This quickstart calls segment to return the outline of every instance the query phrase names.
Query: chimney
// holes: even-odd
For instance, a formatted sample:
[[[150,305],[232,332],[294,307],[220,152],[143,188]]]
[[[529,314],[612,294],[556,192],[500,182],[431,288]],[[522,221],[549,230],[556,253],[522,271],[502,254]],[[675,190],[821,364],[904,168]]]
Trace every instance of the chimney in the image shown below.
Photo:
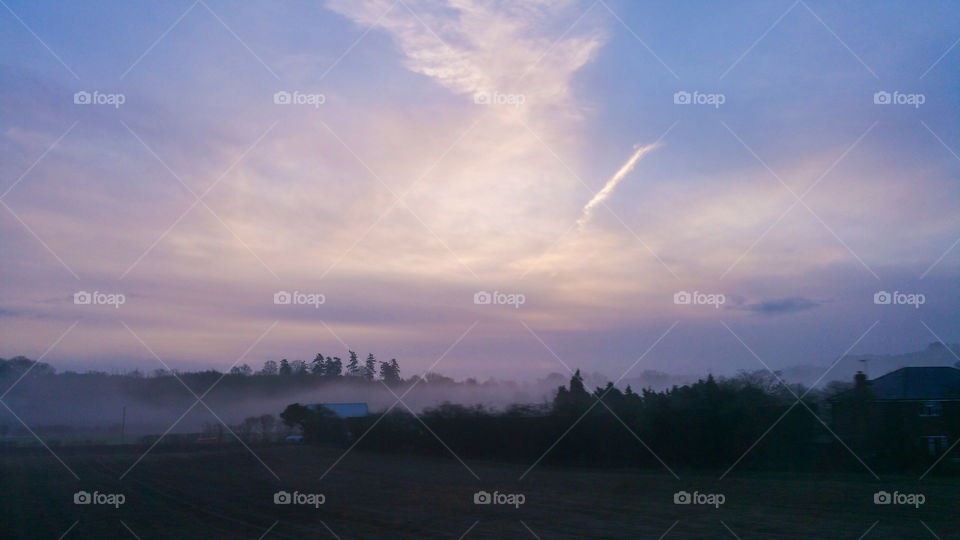
[[[854,377],[855,387],[858,390],[862,390],[866,389],[867,385],[867,377],[862,371],[858,371]]]

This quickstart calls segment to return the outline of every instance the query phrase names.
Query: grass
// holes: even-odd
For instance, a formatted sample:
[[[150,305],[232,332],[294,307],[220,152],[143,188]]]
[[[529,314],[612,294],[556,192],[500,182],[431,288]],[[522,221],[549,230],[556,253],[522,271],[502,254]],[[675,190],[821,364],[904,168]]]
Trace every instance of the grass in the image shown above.
[[[120,477],[138,458],[145,448],[62,448],[55,451],[80,478],[79,482],[49,453],[25,449],[5,449],[0,458],[0,538],[57,538],[70,528],[67,538],[261,538],[377,538],[486,538],[660,538],[710,538],[858,538],[869,531],[865,538],[934,538],[926,526],[941,538],[958,538],[960,488],[955,478],[882,477],[879,483],[868,474],[783,474],[736,471],[719,481],[720,474],[678,472],[679,480],[664,470],[558,468],[539,465],[522,481],[518,479],[530,465],[471,461],[468,468],[456,460],[405,455],[352,452],[331,468],[344,451],[340,448],[305,446],[269,446],[253,448],[257,457],[239,446],[191,451],[155,451],[146,456],[120,481]],[[127,501],[119,508],[72,504],[77,490],[124,493]],[[873,493],[880,490],[925,494],[926,503],[919,507],[873,504]],[[478,490],[525,494],[526,501],[521,507],[473,504],[473,494]],[[274,493],[279,490],[325,494],[323,506],[274,505]],[[726,500],[721,507],[673,504],[674,492],[722,493]]]

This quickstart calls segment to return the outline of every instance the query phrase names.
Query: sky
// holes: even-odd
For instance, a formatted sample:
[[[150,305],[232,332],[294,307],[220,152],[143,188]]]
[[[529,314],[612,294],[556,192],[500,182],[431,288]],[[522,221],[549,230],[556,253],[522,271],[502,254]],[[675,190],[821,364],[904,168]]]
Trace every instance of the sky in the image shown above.
[[[61,369],[228,369],[234,364],[345,355],[347,349],[398,359],[405,375],[431,370],[457,377],[532,379],[575,367],[616,377],[649,369],[678,373],[715,373],[829,363],[848,353],[890,354],[919,349],[934,341],[959,342],[960,305],[960,122],[960,24],[955,3],[704,2],[405,0],[234,3],[219,1],[57,3],[3,0],[0,20],[0,356],[41,358]]]

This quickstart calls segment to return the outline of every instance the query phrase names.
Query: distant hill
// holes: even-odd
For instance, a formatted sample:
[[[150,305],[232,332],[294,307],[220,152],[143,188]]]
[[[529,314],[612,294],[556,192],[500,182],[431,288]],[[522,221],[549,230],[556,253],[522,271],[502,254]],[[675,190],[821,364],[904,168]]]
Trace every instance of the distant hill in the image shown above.
[[[903,367],[937,366],[948,367],[958,365],[960,354],[960,345],[956,344],[947,345],[940,342],[932,342],[923,350],[893,355],[862,354],[844,356],[820,383],[819,387],[833,380],[851,381],[857,371],[863,371],[872,379]],[[822,365],[805,365],[789,367],[782,370],[781,375],[786,381],[808,385],[813,384],[831,364],[827,363]]]

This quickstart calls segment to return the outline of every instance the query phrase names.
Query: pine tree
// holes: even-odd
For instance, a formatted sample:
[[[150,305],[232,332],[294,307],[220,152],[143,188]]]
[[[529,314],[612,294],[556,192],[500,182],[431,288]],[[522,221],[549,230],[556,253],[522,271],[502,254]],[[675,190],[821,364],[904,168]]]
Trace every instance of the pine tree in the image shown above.
[[[348,375],[353,376],[358,376],[360,373],[360,367],[357,353],[353,351],[349,351],[349,360],[347,366],[347,371]]]
[[[569,388],[571,395],[576,396],[582,396],[587,394],[585,387],[583,383],[583,378],[578,368],[575,373],[572,377],[569,384]]]
[[[363,374],[364,378],[368,380],[372,380],[375,378],[376,370],[376,360],[373,353],[369,353],[366,359]]]
[[[555,411],[564,414],[578,414],[583,411],[585,411],[592,401],[590,393],[586,391],[583,383],[583,379],[578,368],[570,380],[569,390],[561,385],[559,388],[553,404]]]
[[[390,363],[391,367],[391,371],[396,378],[398,382],[402,380],[400,373],[400,369],[397,360],[393,358]]]

